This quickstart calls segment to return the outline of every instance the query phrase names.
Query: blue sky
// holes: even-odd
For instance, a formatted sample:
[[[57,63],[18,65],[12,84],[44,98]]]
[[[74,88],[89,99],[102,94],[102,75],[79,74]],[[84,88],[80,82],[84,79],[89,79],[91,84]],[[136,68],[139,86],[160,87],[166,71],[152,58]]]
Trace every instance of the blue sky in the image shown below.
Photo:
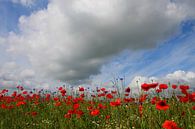
[[[117,56],[111,61],[107,64],[103,66],[101,70],[103,75],[100,79],[103,80],[105,76],[107,80],[115,75],[115,76],[122,77],[127,76],[125,77],[130,78],[132,79],[126,81],[130,82],[135,76],[154,77],[163,77],[167,75],[168,73],[172,73],[178,70],[185,71],[195,71],[195,66],[194,68],[195,60],[194,61],[195,53],[195,31],[191,29],[193,29],[195,22],[193,21],[187,21],[185,27],[181,26],[181,33],[173,37],[162,43],[161,43],[155,48],[147,50],[141,50],[136,52],[125,50],[118,56]]]
[[[113,10],[114,4],[110,0],[106,0],[107,3],[94,1],[92,2],[80,0],[76,2],[65,2],[61,0],[57,1],[53,0],[49,2],[45,0],[32,0],[33,3],[30,5],[19,0],[4,0],[0,2],[0,55],[1,69],[0,78],[1,82],[8,82],[12,83],[21,80],[29,80],[34,81],[41,78],[44,80],[60,80],[70,82],[82,82],[86,83],[90,80],[109,81],[113,76],[126,77],[129,84],[133,78],[137,76],[151,77],[152,76],[162,78],[170,74],[178,76],[173,73],[177,71],[191,72],[195,74],[195,20],[195,15],[193,7],[193,1],[189,0],[185,2],[171,2],[167,0],[166,2],[147,2],[139,5],[135,2],[127,2],[128,9],[122,6],[116,6]],[[137,13],[130,13],[135,7],[129,5],[135,5]],[[147,8],[152,6],[157,7],[153,9]],[[145,8],[145,11],[140,10]],[[15,77],[17,73],[19,76]],[[120,2],[121,5],[124,3]]]
[[[35,11],[46,8],[48,3],[48,1],[46,0],[40,0],[35,2],[34,5],[30,6],[30,7],[22,5],[23,4],[18,3],[14,3],[10,0],[1,0],[0,3],[0,25],[1,23],[0,30],[1,30],[0,33],[2,35],[6,35],[11,31],[18,32],[18,21],[19,17],[23,15],[28,16]]]

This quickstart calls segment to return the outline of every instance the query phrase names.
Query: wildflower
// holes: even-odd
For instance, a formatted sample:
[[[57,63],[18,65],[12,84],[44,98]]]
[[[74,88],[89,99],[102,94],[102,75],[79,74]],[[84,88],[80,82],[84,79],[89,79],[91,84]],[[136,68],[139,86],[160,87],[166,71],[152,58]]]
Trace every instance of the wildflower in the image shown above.
[[[60,87],[57,89],[61,91],[63,88],[64,87]]]
[[[83,98],[85,97],[85,94],[81,94],[80,97]]]
[[[158,99],[157,97],[153,97],[151,100],[151,104],[153,104],[154,105]]]
[[[147,84],[145,83],[141,85],[141,87],[144,91],[148,91],[150,88],[151,87]]]
[[[178,88],[177,87],[177,85],[173,84],[172,87],[174,89]]]
[[[79,91],[84,91],[84,88],[83,87],[79,87]]]
[[[110,115],[106,115],[106,119],[110,119],[111,116]]]
[[[130,88],[128,86],[125,90],[125,92],[129,93],[130,92]]]
[[[162,89],[156,89],[157,94],[158,93],[162,92]]]
[[[29,94],[28,93],[27,91],[23,91],[24,96],[25,94]]]
[[[56,107],[61,106],[62,103],[58,101],[58,102],[55,103],[55,105]]]
[[[142,95],[141,95],[139,99],[139,102],[144,102],[146,99],[148,95],[146,94]]]
[[[166,120],[162,125],[163,128],[166,129],[182,129],[180,128],[179,128],[175,122],[170,120]]]
[[[5,104],[1,104],[1,108],[4,109],[8,108],[7,107]]]
[[[121,104],[121,100],[119,98],[117,99],[113,102],[110,102],[110,105],[113,106],[120,106]]]
[[[92,116],[96,116],[100,114],[100,113],[99,109],[95,109],[90,112],[90,113]]]
[[[77,103],[73,105],[73,109],[75,110],[79,108],[81,106]]]
[[[148,84],[150,88],[156,88],[158,85],[158,83],[150,83],[152,84]]]
[[[107,90],[104,88],[99,89],[102,91],[103,91]]]
[[[22,105],[25,105],[27,103],[23,101],[18,101],[20,102],[17,102],[16,106],[18,107]]]
[[[176,96],[179,98],[180,102],[185,103],[189,101],[189,97],[187,96]]]
[[[160,100],[160,101],[156,103],[156,109],[158,110],[162,110],[167,111],[165,110],[169,109],[169,105],[167,105],[166,100]]]
[[[195,110],[195,106],[193,106],[192,109]]]
[[[159,89],[167,89],[168,88],[167,84],[160,84],[159,87]]]
[[[54,97],[53,99],[54,101],[58,101],[60,99],[58,97]]]
[[[118,92],[116,91],[111,91],[112,94],[116,94]]]
[[[113,98],[112,94],[108,94],[107,93],[106,98],[111,99]]]
[[[32,117],[33,116],[35,116],[39,113],[35,112],[31,112]]]
[[[91,106],[87,107],[87,110],[92,110],[93,108],[94,107]]]
[[[66,90],[64,89],[60,91],[62,93],[60,94],[65,94],[66,92]]]
[[[188,90],[189,88],[189,86],[187,85],[181,85],[178,87],[182,90]]]
[[[100,103],[99,105],[98,103],[98,108],[101,109],[106,109],[107,107]]]
[[[64,118],[66,118],[70,119],[71,118],[71,114],[69,113],[68,113],[64,115]]]
[[[124,102],[132,102],[136,99],[133,98],[124,98]]]

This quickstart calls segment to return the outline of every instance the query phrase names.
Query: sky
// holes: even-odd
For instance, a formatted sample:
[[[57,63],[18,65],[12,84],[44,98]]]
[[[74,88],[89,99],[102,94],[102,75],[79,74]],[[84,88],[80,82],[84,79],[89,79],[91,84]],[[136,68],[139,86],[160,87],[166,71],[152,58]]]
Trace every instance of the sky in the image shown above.
[[[21,83],[28,88],[43,88],[48,89],[64,83],[72,85],[79,85],[94,86],[98,85],[109,86],[113,84],[109,83],[115,78],[125,78],[126,85],[134,85],[138,79],[141,83],[153,80],[165,82],[171,81],[176,82],[180,81],[195,87],[195,29],[195,1],[193,0],[132,0],[38,0],[0,0],[0,87],[12,88]]]

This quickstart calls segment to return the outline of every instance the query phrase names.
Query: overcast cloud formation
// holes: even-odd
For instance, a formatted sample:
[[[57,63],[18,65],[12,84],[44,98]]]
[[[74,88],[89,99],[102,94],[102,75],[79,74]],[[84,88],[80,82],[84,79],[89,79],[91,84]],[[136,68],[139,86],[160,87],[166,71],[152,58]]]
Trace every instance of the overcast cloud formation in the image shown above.
[[[136,50],[151,48],[155,47],[157,43],[170,37],[178,33],[181,22],[187,19],[194,17],[194,8],[195,4],[194,0],[190,0],[174,2],[170,2],[170,0],[91,0],[51,0],[46,9],[41,10],[34,12],[29,16],[21,16],[19,19],[19,33],[10,32],[9,36],[0,40],[6,40],[5,42],[9,44],[7,52],[15,56],[25,55],[31,64],[34,71],[43,77],[54,79],[67,80],[80,80],[88,78],[90,75],[99,73],[99,69],[109,58],[125,49]],[[25,1],[20,0],[20,2],[25,4]],[[19,0],[13,0],[18,2]]]

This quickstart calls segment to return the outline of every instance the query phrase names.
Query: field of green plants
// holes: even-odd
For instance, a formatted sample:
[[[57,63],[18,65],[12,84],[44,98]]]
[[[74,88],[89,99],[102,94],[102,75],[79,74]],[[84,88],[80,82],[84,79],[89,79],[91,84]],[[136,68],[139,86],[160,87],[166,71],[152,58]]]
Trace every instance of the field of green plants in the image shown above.
[[[43,91],[38,91],[34,90],[30,91],[25,90],[22,86],[17,86],[17,90],[11,93],[6,89],[0,90],[0,129],[195,129],[195,92],[189,90],[191,86],[185,85],[181,85],[152,83],[148,84],[145,83],[140,86],[141,90],[138,96],[134,96],[130,86],[124,89],[122,95],[115,87],[111,90],[102,87],[90,92],[85,87],[79,87],[75,94],[71,94],[66,87],[58,87],[56,93]]]

